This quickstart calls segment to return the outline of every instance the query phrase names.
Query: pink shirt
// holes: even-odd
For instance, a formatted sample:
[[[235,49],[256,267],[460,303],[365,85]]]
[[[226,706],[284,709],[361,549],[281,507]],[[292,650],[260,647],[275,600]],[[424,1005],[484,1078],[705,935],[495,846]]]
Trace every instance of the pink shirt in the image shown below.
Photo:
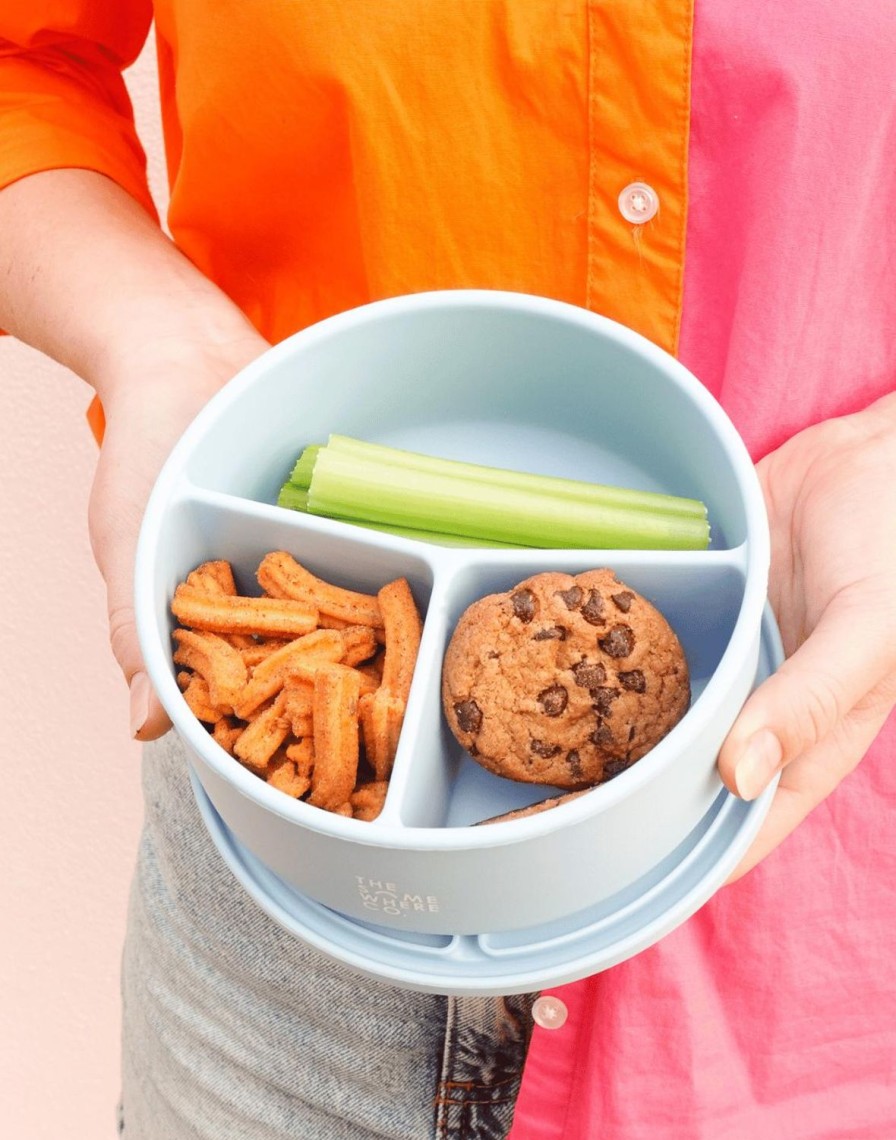
[[[550,991],[564,1000],[570,1014],[562,1029],[535,1028],[511,1140],[888,1140],[896,1135],[896,722],[892,717],[863,762],[784,844],[745,878],[723,890],[682,927],[639,956],[590,979]],[[696,0],[689,180],[690,196],[680,357],[722,401],[757,459],[807,424],[865,406],[896,387],[896,10],[880,0],[819,4],[805,0],[741,5],[723,0]]]

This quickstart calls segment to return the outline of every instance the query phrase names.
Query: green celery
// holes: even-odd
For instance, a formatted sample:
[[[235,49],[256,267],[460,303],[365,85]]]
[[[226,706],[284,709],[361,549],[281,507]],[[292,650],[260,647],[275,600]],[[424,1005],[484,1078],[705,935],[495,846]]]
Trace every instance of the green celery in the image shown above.
[[[303,449],[292,470],[288,482],[300,488],[308,489],[314,464],[317,454],[323,445],[309,445]]]
[[[706,505],[700,500],[656,492],[630,489],[555,476],[541,475],[435,457],[380,444],[376,444],[337,434],[331,434],[325,447],[328,452],[335,451],[395,467],[402,467],[415,473],[426,473],[448,479],[461,478],[479,481],[489,488],[509,488],[515,491],[526,490],[564,500],[571,499],[594,504],[603,508],[617,505],[627,511],[644,510],[667,515],[681,515],[702,519],[706,519]],[[320,449],[318,445],[305,449],[299,462],[309,473]],[[315,453],[309,462],[304,456],[310,451]],[[295,471],[290,479],[296,482]]]
[[[481,472],[494,470],[445,460],[412,464],[404,455],[397,463],[390,460],[393,449],[332,437],[333,441],[316,454],[306,508],[312,513],[376,523],[534,547],[706,549],[709,531],[701,503],[701,514],[647,508],[643,492],[627,492],[613,487],[605,498],[597,496],[591,484],[589,493],[573,496],[568,487],[556,494],[554,477],[520,476],[504,472],[492,483],[484,481]],[[565,485],[576,481],[558,480]]]
[[[300,511],[307,511],[308,501],[308,494],[307,490],[288,481],[281,489],[278,496],[277,505],[283,507]]]

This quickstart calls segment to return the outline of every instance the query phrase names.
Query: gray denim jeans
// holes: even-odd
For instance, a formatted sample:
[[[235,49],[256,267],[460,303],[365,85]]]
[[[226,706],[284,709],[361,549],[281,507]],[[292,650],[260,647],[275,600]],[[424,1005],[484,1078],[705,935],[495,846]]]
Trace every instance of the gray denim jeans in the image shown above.
[[[409,1140],[499,1140],[509,1129],[530,1034],[532,995],[494,999],[419,994],[361,978],[307,947],[268,918],[236,882],[209,839],[192,798],[184,750],[173,733],[144,750],[145,825],[132,892],[123,964],[123,1082],[118,1131],[126,1140],[363,1140],[370,1137]]]

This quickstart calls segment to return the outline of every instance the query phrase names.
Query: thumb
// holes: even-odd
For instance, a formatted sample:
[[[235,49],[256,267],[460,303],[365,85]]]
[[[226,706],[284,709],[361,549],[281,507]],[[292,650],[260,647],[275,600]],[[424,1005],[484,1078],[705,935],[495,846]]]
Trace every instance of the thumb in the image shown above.
[[[145,669],[139,649],[133,604],[130,600],[124,604],[117,599],[117,591],[110,586],[108,590],[110,640],[112,650],[129,686],[130,702],[130,734],[137,740],[146,741],[158,738],[170,728],[170,721],[155,693]]]
[[[130,690],[130,718],[131,736],[142,741],[156,739],[168,730],[170,722],[149,680],[140,651],[135,618],[133,580],[136,534],[143,503],[123,479],[115,480],[114,475],[121,469],[106,462],[100,464],[90,501],[90,536],[95,559],[106,584],[110,645]],[[122,495],[121,484],[127,489]]]
[[[782,768],[823,741],[879,682],[888,669],[891,653],[885,634],[885,623],[873,622],[874,608],[844,592],[831,602],[811,635],[748,699],[720,750],[718,765],[723,782],[732,792],[749,801],[757,797]]]

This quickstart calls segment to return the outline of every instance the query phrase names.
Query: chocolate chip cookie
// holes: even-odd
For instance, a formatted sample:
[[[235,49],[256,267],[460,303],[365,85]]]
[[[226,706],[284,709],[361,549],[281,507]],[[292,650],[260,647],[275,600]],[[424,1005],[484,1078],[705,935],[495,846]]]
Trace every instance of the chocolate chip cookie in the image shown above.
[[[595,569],[575,575],[549,571],[532,576],[508,592],[480,598],[463,613],[447,648],[443,664],[442,691],[444,713],[457,740],[485,768],[511,779],[573,789],[591,786],[608,780],[645,755],[684,716],[690,701],[689,669],[680,642],[661,612],[607,569]]]

